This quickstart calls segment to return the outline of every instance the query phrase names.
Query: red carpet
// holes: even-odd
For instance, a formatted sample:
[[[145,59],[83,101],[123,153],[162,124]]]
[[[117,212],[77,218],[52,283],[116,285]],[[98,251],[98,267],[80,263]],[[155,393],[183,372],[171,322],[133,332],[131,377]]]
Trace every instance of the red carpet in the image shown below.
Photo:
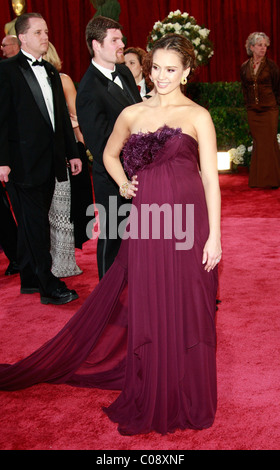
[[[220,179],[223,199],[222,212],[223,258],[220,267],[220,285],[219,296],[222,301],[217,314],[218,410],[213,428],[203,431],[180,431],[163,437],[153,433],[142,436],[125,437],[118,434],[116,427],[102,412],[102,408],[112,402],[119,393],[75,388],[67,386],[39,385],[27,390],[10,393],[0,392],[1,405],[0,426],[0,450],[204,450],[278,450],[280,446],[280,423],[279,402],[280,392],[279,351],[280,311],[279,298],[280,252],[279,238],[280,228],[280,191],[251,190],[247,184],[248,177],[245,173],[221,175]],[[68,286],[77,290],[80,296],[78,300],[62,307],[40,305],[39,294],[25,296],[19,294],[19,276],[5,277],[4,273],[8,263],[4,254],[0,254],[0,362],[14,362],[27,355],[56,333],[74,313],[97,283],[97,274],[94,242],[88,241],[83,251],[77,251],[78,264],[84,271],[82,275],[66,280]]]

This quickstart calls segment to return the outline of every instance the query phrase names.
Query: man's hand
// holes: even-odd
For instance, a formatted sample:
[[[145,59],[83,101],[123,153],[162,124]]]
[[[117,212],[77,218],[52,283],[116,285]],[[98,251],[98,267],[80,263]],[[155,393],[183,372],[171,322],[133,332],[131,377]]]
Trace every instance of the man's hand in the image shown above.
[[[72,175],[78,175],[82,170],[82,161],[79,159],[71,159],[69,162],[70,164]]]
[[[0,166],[0,181],[3,182],[7,183],[9,181],[9,177],[8,176],[11,171],[10,167],[8,166]]]

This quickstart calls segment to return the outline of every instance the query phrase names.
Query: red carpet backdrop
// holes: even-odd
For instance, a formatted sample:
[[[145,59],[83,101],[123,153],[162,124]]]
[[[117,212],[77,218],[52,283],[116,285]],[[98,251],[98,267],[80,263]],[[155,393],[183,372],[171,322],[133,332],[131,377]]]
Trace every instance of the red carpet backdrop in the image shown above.
[[[199,25],[203,25],[211,30],[210,38],[214,45],[215,53],[209,65],[201,69],[198,80],[209,82],[222,81],[234,81],[239,80],[240,65],[247,57],[244,45],[249,33],[256,31],[264,31],[271,39],[271,46],[268,56],[280,64],[280,50],[279,46],[280,32],[280,0],[131,0],[118,0],[121,7],[120,21],[123,26],[123,33],[127,40],[127,46],[139,46],[146,49],[147,38],[155,22],[164,19],[170,12],[178,9],[195,17]],[[89,56],[84,37],[86,25],[96,11],[89,0],[26,0],[27,12],[36,11],[41,13],[47,21],[50,32],[50,39],[56,47],[63,61],[63,71],[69,74],[75,82],[79,82],[89,64]],[[15,17],[10,0],[1,0],[0,19],[0,29],[4,36],[4,25]]]
[[[279,235],[280,229],[280,190],[253,190],[248,188],[248,175],[221,174],[223,259],[220,265],[220,279],[219,296],[222,301],[217,314],[218,411],[212,428],[202,431],[179,431],[163,437],[155,433],[130,437],[121,436],[117,430],[117,425],[112,423],[102,411],[103,406],[107,406],[117,397],[118,392],[74,388],[66,385],[38,385],[26,390],[9,393],[0,392],[1,411],[0,416],[0,450],[74,450],[272,450],[279,449],[280,435],[279,393],[280,389],[279,354],[280,309],[279,299],[280,257]],[[22,296],[19,292],[19,276],[4,277],[7,261],[4,255],[0,253],[0,362],[14,362],[27,355],[57,333],[83,302],[97,283],[97,273],[94,242],[90,241],[85,244],[83,251],[77,251],[77,261],[83,271],[82,275],[67,279],[67,284],[78,291],[80,298],[76,301],[61,307],[53,306],[41,306],[38,294]]]

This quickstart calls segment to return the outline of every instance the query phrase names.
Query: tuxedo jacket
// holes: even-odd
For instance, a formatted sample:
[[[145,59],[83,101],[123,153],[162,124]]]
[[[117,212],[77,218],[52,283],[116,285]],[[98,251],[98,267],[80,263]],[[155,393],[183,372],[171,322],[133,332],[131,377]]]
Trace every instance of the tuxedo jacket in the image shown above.
[[[78,152],[71,123],[69,116],[59,75],[55,68],[49,63],[44,61],[45,68],[52,88],[53,95],[55,126],[55,132],[52,126],[40,86],[25,55],[21,51],[14,57],[1,61],[0,68],[0,165],[10,166],[11,170],[9,177],[14,183],[30,186],[38,185],[44,183],[54,169],[55,175],[60,182],[67,179],[66,159],[79,158]]]
[[[131,105],[142,101],[139,91],[133,76],[127,66],[123,64],[116,64],[116,69],[122,82],[124,87],[124,91],[115,83],[111,80],[107,78],[91,63],[80,83],[78,89],[76,102],[77,114],[80,127],[84,137],[86,146],[90,151],[95,161],[103,166],[103,154],[107,141],[111,134],[116,120],[124,108]],[[128,88],[129,93],[125,92]]]

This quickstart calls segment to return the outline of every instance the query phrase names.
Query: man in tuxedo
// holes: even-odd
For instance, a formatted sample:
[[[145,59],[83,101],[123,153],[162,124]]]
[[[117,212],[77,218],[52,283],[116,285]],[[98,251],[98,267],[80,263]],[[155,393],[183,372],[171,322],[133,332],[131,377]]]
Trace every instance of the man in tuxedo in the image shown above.
[[[81,165],[59,75],[52,65],[40,58],[48,50],[48,29],[45,21],[39,13],[25,13],[16,20],[16,32],[21,44],[21,51],[14,57],[0,62],[0,181],[4,182],[8,191],[18,224],[18,259],[21,281],[21,294],[40,292],[42,304],[64,304],[79,297],[74,290],[69,290],[63,282],[51,273],[51,263],[48,213],[55,185],[55,176],[60,182],[67,179],[67,159],[73,175],[80,173]]]
[[[111,216],[116,217],[117,228],[125,216],[117,216],[120,206],[128,201],[120,196],[119,189],[104,167],[103,160],[103,152],[116,120],[123,109],[142,100],[133,76],[124,63],[124,45],[121,25],[112,19],[99,16],[92,19],[88,24],[86,30],[86,42],[92,58],[90,65],[80,83],[78,90],[76,103],[78,119],[84,138],[86,146],[93,156],[93,180],[95,203],[102,206],[105,211],[105,217],[103,211],[99,211],[99,219],[102,236],[99,236],[97,248],[97,258],[99,277],[101,279],[113,262],[120,246],[121,240],[120,235],[112,237],[110,233],[109,219],[110,219],[109,211],[111,207]]]

